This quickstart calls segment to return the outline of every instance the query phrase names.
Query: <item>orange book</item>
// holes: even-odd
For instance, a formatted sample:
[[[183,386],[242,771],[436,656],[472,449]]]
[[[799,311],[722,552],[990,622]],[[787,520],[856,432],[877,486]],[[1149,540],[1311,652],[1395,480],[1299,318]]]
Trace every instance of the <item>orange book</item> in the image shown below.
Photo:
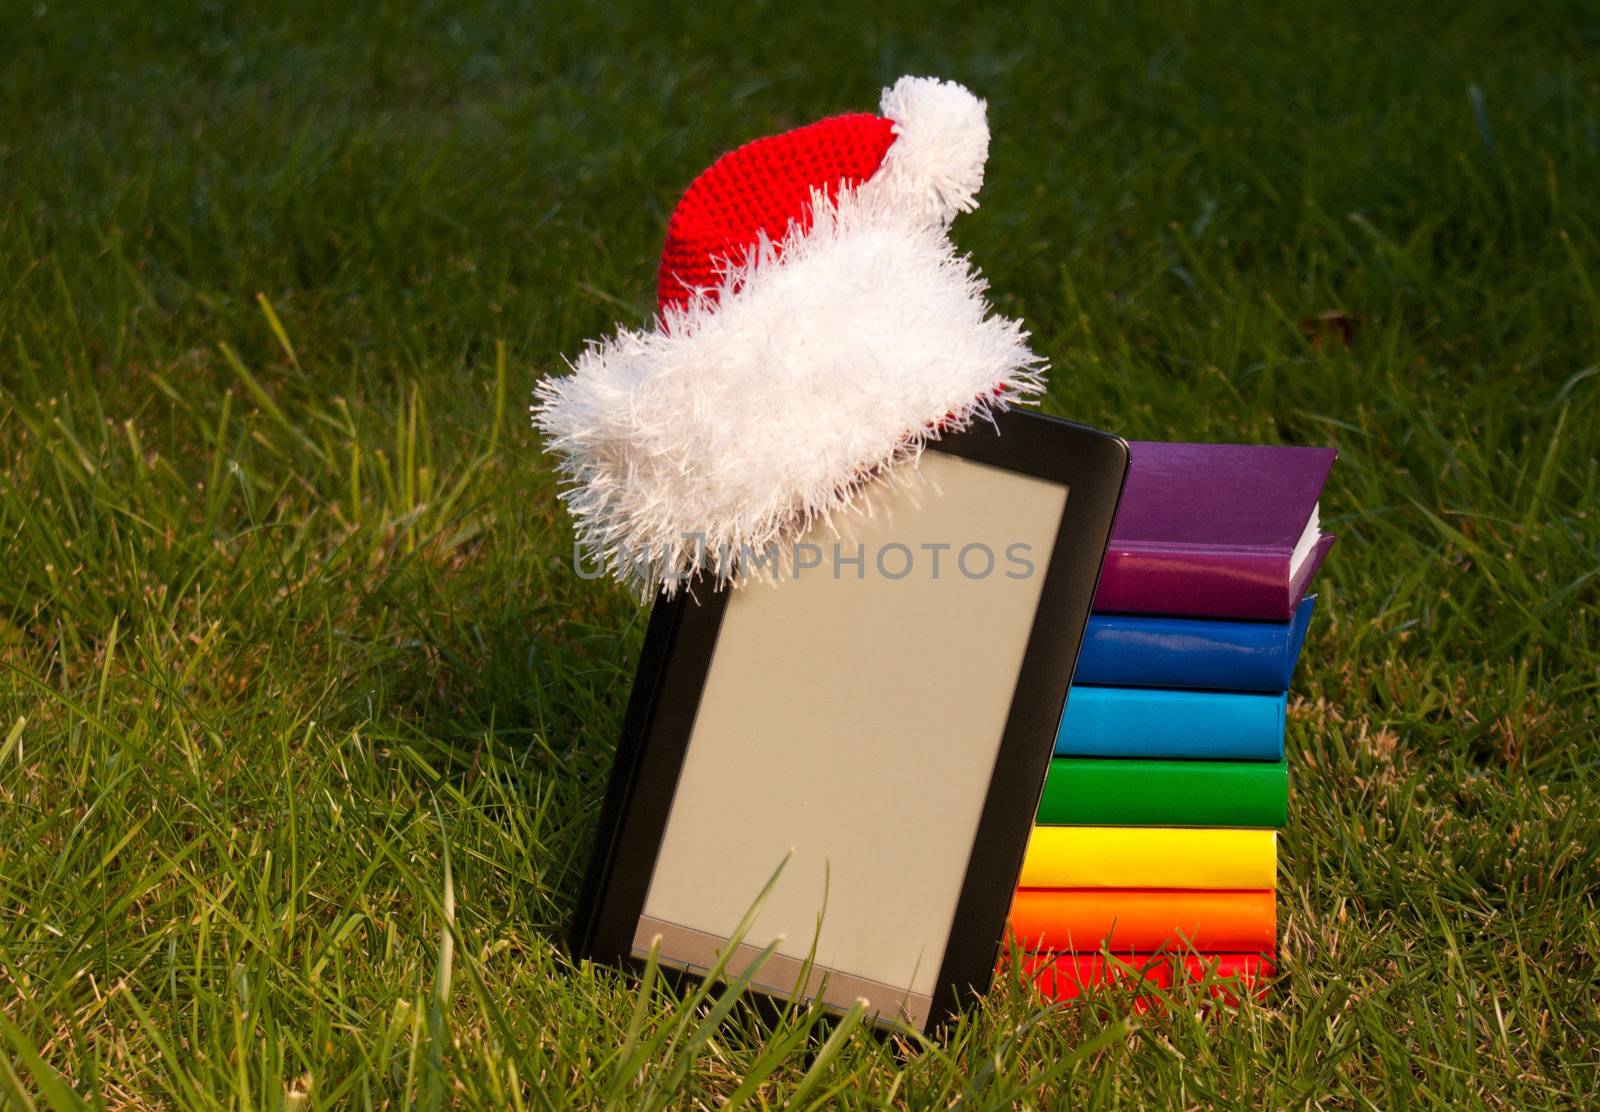
[[[1211,978],[1210,995],[1231,1006],[1238,1005],[1241,990],[1260,1000],[1266,995],[1267,986],[1262,983],[1276,973],[1272,960],[1259,954],[1224,954],[1209,953],[1181,955],[1089,954],[1039,955],[1024,960],[1023,972],[1046,997],[1060,1002],[1075,999],[1088,988],[1133,979],[1160,989]],[[1151,1001],[1141,996],[1135,1004],[1142,1011],[1151,1006]]]
[[[1084,888],[1061,889],[1023,888],[1016,891],[1010,915],[1010,928],[1022,949],[1030,951],[1097,951],[1103,948],[1140,953],[1169,949],[1208,952],[1271,952],[1276,944],[1275,892],[1267,890],[1130,889]]]

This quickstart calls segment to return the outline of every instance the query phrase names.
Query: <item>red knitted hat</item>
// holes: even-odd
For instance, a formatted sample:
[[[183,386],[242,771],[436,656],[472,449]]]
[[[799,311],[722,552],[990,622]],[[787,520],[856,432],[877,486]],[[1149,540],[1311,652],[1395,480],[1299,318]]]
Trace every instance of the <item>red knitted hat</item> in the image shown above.
[[[669,219],[658,279],[658,305],[684,308],[694,290],[715,291],[725,259],[742,257],[761,237],[781,242],[791,223],[808,224],[813,189],[822,193],[833,203],[841,188],[858,186],[876,172],[894,139],[892,121],[868,114],[851,114],[831,118],[781,134],[752,141],[722,156],[692,182]]]
[[[532,412],[568,484],[563,493],[582,545],[623,581],[668,593],[698,574],[718,584],[739,579],[741,565],[851,502],[864,484],[917,456],[924,442],[1042,390],[1042,362],[1029,350],[1022,325],[990,313],[983,280],[951,243],[946,229],[957,213],[975,208],[989,141],[984,103],[956,83],[908,76],[883,92],[879,115],[846,114],[747,144],[721,157],[692,183],[671,215],[658,277],[659,319],[652,328],[620,331],[580,353],[569,376],[541,380]]]

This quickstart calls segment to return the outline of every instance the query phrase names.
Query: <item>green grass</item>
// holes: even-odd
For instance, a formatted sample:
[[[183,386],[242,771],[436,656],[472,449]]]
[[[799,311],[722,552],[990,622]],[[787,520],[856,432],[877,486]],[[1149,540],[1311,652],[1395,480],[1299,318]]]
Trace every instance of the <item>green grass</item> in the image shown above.
[[[1600,20],[1576,4],[1051,5],[1001,19],[968,4],[921,6],[914,21],[733,3],[663,19],[653,5],[386,4],[345,12],[153,0],[139,5],[10,4],[0,19],[0,1040],[0,1102],[18,1106],[549,1107],[826,1104],[911,1106],[1579,1107],[1600,1097],[1600,128]],[[570,535],[524,412],[532,384],[590,336],[650,313],[654,257],[674,194],[724,147],[822,114],[874,105],[877,87],[905,71],[955,76],[989,97],[995,140],[983,205],[955,233],[1055,365],[1048,409],[1135,437],[1334,443],[1342,452],[1323,509],[1339,533],[1291,716],[1292,820],[1281,845],[1282,972],[1265,1003],[1205,1010],[1195,992],[1147,1015],[1117,991],[1053,1012],[1006,984],[923,1054],[800,1014],[769,1024],[731,997],[690,998],[570,961],[563,944],[643,626],[625,593],[569,572]],[[1349,348],[1301,323],[1331,309],[1361,318]]]

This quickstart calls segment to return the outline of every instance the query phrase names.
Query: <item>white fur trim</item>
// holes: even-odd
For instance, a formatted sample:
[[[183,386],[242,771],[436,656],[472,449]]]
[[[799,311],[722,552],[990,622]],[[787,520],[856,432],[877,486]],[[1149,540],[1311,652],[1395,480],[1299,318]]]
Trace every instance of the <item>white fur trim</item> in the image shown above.
[[[584,553],[647,595],[662,587],[671,595],[686,577],[705,571],[719,585],[737,579],[741,552],[762,556],[772,544],[785,545],[810,523],[848,505],[864,483],[919,453],[925,442],[1042,391],[1042,361],[1030,351],[1022,324],[990,313],[983,280],[936,223],[915,219],[882,196],[845,191],[832,206],[816,195],[810,232],[792,231],[779,252],[765,242],[727,273],[715,303],[702,295],[649,331],[623,330],[581,352],[570,375],[540,381],[533,416],[569,485],[563,492]]]
[[[896,137],[877,172],[862,188],[862,192],[892,194],[910,213],[948,225],[957,214],[977,208],[976,195],[982,186],[990,139],[985,103],[959,84],[934,78],[905,76],[883,91],[879,111],[893,123]]]

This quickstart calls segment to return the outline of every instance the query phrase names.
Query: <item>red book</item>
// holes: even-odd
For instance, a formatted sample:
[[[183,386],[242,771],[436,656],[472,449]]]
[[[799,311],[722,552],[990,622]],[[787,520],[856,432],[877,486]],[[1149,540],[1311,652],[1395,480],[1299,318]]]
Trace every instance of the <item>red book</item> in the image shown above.
[[[1336,455],[1333,449],[1286,446],[1131,442],[1129,470],[1093,607],[1095,611],[1288,622],[1334,538],[1319,530],[1318,498]]]
[[[1023,971],[1046,997],[1060,1002],[1075,999],[1087,988],[1134,979],[1161,989],[1173,988],[1174,984],[1211,980],[1210,995],[1231,1006],[1238,1003],[1241,988],[1260,1000],[1266,995],[1265,981],[1277,972],[1271,960],[1259,954],[1207,954],[1178,955],[1092,954],[1033,955],[1024,960]],[[1142,997],[1137,1003],[1141,1010],[1150,1004]]]

